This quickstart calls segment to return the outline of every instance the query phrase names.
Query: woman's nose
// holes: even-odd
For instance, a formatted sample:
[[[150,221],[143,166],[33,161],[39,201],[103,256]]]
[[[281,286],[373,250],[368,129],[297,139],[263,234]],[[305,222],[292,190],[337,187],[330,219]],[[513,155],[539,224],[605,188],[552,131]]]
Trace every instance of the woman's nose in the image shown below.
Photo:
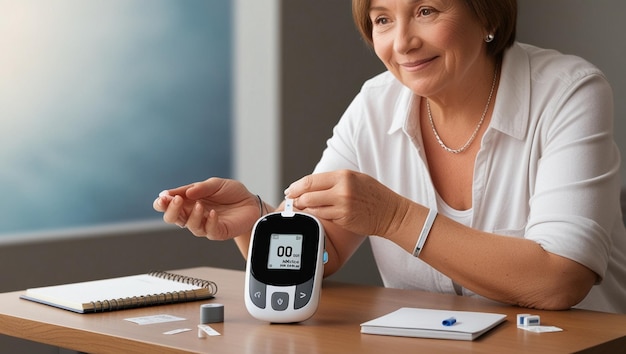
[[[420,46],[421,41],[418,34],[416,30],[412,27],[410,22],[405,23],[399,23],[396,30],[394,41],[394,50],[399,53],[404,54]]]

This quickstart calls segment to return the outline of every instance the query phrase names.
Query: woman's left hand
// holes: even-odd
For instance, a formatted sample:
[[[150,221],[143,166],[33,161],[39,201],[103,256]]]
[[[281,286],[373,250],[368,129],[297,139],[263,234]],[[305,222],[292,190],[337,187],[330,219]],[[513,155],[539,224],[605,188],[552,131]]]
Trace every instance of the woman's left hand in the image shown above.
[[[295,208],[329,221],[351,232],[362,235],[376,235],[384,237],[395,232],[401,225],[403,219],[409,208],[410,201],[391,190],[375,179],[365,174],[348,170],[341,170],[332,172],[308,175],[293,183],[285,191],[285,196],[293,199]]]

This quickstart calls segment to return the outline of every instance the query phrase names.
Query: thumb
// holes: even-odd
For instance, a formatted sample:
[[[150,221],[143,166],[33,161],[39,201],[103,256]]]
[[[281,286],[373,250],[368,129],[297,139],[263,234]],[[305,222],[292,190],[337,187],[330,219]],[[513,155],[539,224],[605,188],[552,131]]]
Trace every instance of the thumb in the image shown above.
[[[191,184],[186,190],[185,193],[186,197],[193,200],[196,200],[213,196],[217,192],[224,186],[225,180],[219,178],[213,177],[204,181]]]

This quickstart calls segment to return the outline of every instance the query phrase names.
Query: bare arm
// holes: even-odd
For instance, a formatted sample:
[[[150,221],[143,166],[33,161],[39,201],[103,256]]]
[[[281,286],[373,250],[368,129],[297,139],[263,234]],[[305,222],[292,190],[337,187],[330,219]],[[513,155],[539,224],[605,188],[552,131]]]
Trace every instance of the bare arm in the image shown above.
[[[582,300],[596,280],[596,274],[585,266],[571,260],[549,253],[533,241],[487,233],[461,225],[439,214],[434,223],[420,258],[461,285],[479,294],[497,301],[528,307],[547,309],[567,309]],[[368,176],[352,171],[340,171],[308,176],[289,187],[289,196],[296,198],[295,206],[311,213],[355,235],[377,235],[391,240],[408,252],[413,253],[417,238],[427,216],[428,209],[397,194]],[[359,243],[340,240],[340,234],[330,233],[328,237],[333,243],[341,265]]]
[[[596,281],[597,275],[588,268],[576,262],[548,252],[535,242],[530,240],[492,234],[473,229],[457,223],[439,214],[434,223],[420,258],[438,270],[474,292],[498,301],[530,308],[555,309],[566,309],[576,304],[582,300]],[[404,221],[386,235],[387,238],[397,243],[408,252],[413,252],[416,240],[416,230],[420,230],[426,217],[427,209],[417,204],[408,202]]]

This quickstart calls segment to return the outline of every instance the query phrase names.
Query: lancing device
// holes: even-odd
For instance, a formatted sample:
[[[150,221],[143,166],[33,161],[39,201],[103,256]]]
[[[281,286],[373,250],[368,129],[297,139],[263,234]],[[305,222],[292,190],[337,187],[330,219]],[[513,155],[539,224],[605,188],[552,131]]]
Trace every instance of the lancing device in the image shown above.
[[[303,321],[309,318],[316,312],[320,297],[323,275],[325,234],[322,224],[313,216],[305,213],[293,211],[293,201],[287,198],[285,211],[272,213],[261,217],[253,227],[247,260],[245,278],[245,302],[248,312],[257,319],[274,323],[290,323]]]

